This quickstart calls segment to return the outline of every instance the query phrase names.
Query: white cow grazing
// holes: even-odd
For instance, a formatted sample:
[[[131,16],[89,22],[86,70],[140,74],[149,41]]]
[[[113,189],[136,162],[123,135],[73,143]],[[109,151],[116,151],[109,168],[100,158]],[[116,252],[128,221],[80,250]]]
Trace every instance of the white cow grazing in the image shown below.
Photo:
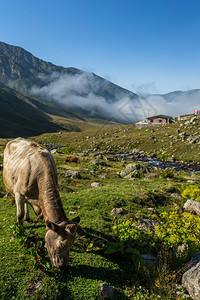
[[[21,138],[17,138],[7,144],[4,152],[3,171],[3,178],[6,189],[14,195],[17,208],[17,221],[22,224],[23,218],[27,220],[29,219],[28,208],[28,203],[32,206],[35,212],[39,216],[43,216],[47,231],[45,239],[52,264],[61,269],[67,266],[70,248],[74,242],[76,231],[80,218],[78,217],[69,222],[64,211],[58,189],[57,171],[54,160],[50,152],[42,148],[34,142],[26,140]]]

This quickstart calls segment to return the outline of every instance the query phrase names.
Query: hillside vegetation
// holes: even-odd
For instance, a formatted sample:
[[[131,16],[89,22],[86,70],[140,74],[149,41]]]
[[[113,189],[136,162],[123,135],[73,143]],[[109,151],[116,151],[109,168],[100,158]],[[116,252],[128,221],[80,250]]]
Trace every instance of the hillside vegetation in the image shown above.
[[[37,220],[32,211],[31,217],[34,223],[24,224],[24,229],[16,225],[16,206],[11,207],[12,198],[6,195],[2,180],[2,169],[0,173],[0,228],[1,232],[0,243],[0,299],[101,299],[100,285],[106,281],[114,290],[114,299],[186,299],[182,288],[177,292],[177,284],[180,284],[182,274],[185,264],[199,247],[199,217],[183,212],[183,206],[188,196],[198,201],[200,174],[195,172],[188,173],[171,169],[163,170],[152,168],[143,162],[138,163],[124,157],[117,157],[110,151],[121,152],[133,152],[134,147],[152,154],[160,155],[165,160],[173,155],[176,159],[199,162],[199,142],[198,138],[199,119],[191,122],[183,121],[165,126],[136,130],[134,125],[130,126],[103,126],[89,131],[77,132],[47,133],[33,138],[44,147],[54,149],[53,154],[58,169],[59,187],[65,211],[69,218],[80,215],[83,230],[79,230],[75,243],[71,251],[68,272],[60,272],[50,265],[50,261],[44,243],[45,227],[43,223]],[[151,219],[157,222],[158,226],[155,231],[145,231],[138,229],[137,224],[138,217],[145,219]],[[156,260],[156,264],[145,264],[140,254],[152,254]],[[111,214],[112,208],[123,208],[127,214],[118,218]],[[188,244],[188,250],[182,255],[177,255],[177,248],[183,244]],[[78,162],[67,162],[69,155],[75,155],[79,158]],[[0,154],[3,150],[7,141],[0,138]],[[132,170],[131,176],[121,176],[128,168]],[[92,182],[100,183],[97,188],[91,186]],[[191,186],[197,193],[191,193]],[[184,138],[179,135],[185,131]],[[192,141],[192,135],[196,141]]]
[[[36,142],[44,142],[53,143],[57,145],[65,145],[70,144],[74,151],[75,152],[89,152],[107,151],[132,153],[136,149],[143,150],[149,155],[155,154],[162,159],[166,160],[168,158],[173,157],[177,160],[200,162],[200,130],[200,118],[196,116],[194,121],[190,122],[190,121],[194,116],[189,114],[188,120],[182,121],[177,120],[173,123],[166,125],[153,127],[149,127],[141,129],[136,129],[134,125],[119,125],[107,123],[103,124],[95,129],[89,130],[82,132],[63,132],[62,136],[59,133],[45,134],[35,138]]]

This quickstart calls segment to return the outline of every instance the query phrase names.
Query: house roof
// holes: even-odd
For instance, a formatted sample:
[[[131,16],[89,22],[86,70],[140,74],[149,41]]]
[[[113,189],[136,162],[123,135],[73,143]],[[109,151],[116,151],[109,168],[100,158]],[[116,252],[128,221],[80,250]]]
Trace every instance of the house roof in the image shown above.
[[[173,117],[169,116],[160,114],[160,115],[153,116],[151,117],[147,117],[147,119],[152,119],[159,118],[170,119]]]

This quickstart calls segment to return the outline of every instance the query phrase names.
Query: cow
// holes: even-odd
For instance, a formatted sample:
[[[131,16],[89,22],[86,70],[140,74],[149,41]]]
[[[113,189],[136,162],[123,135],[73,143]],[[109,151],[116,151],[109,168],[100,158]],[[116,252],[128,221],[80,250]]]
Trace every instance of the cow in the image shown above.
[[[69,156],[65,159],[65,163],[69,162],[70,163],[75,162],[73,163],[78,163],[79,159],[78,157],[74,156]]]
[[[4,151],[3,170],[3,179],[6,189],[14,196],[17,209],[17,221],[19,224],[23,224],[23,219],[29,221],[28,204],[32,206],[38,218],[42,216],[46,226],[46,231],[45,240],[48,252],[50,256],[51,262],[54,266],[61,270],[66,268],[68,264],[69,251],[74,242],[76,232],[80,218],[78,217],[70,221],[66,216],[63,207],[59,193],[58,186],[57,172],[54,160],[50,152],[40,147],[37,143],[22,138],[18,138],[7,143]]]

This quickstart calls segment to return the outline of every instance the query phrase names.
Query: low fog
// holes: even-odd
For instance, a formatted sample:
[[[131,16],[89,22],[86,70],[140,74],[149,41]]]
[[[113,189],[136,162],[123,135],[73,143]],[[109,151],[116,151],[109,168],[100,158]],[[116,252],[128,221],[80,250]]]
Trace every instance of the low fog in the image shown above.
[[[54,73],[50,76],[48,78],[43,76],[43,80],[47,82],[46,86],[40,88],[35,85],[31,90],[31,94],[38,96],[46,100],[57,102],[70,108],[79,107],[89,112],[89,117],[96,117],[98,116],[108,120],[116,121],[126,123],[134,123],[145,119],[146,117],[158,114],[163,114],[172,116],[176,116],[188,113],[192,113],[194,109],[200,109],[200,90],[195,90],[191,92],[176,92],[164,95],[142,95],[134,96],[134,94],[116,91],[114,91],[114,97],[110,99],[104,96],[110,88],[110,82],[105,80],[101,80],[92,73],[84,72],[76,75]]]

